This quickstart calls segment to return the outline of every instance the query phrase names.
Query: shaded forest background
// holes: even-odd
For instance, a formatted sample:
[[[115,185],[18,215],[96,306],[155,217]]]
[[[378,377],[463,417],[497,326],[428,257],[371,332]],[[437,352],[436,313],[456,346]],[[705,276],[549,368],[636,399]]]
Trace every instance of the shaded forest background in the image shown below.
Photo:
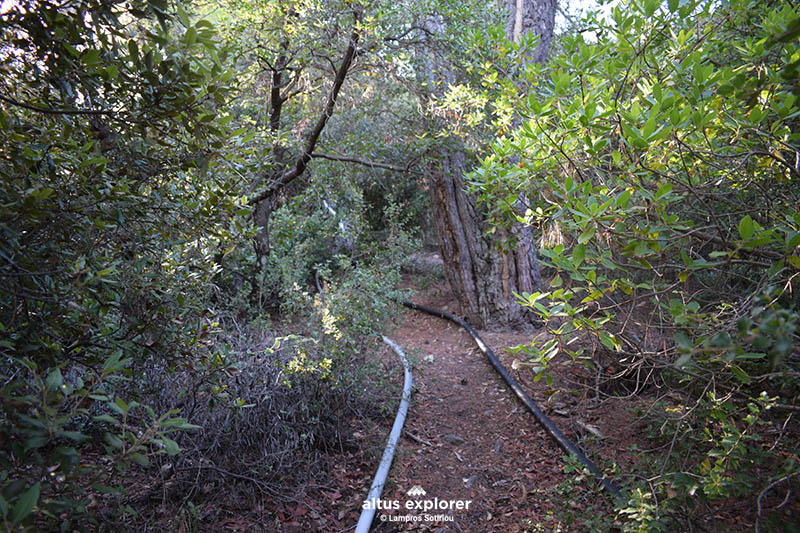
[[[402,270],[418,249],[437,246],[463,314],[476,326],[530,331],[531,343],[515,348],[517,370],[550,383],[556,356],[597,376],[585,391],[600,397],[639,397],[657,449],[636,451],[640,469],[621,475],[625,496],[608,504],[608,516],[627,531],[691,530],[698,510],[732,505],[742,512],[742,527],[781,531],[797,508],[800,230],[800,85],[800,17],[791,3],[764,1],[630,0],[604,16],[591,12],[571,16],[554,32],[552,2],[306,0],[193,2],[76,0],[3,2],[0,24],[0,513],[5,530],[146,528],[155,520],[150,494],[136,491],[142,476],[157,477],[184,495],[168,503],[176,520],[197,521],[196,508],[215,498],[210,485],[246,497],[256,491],[279,499],[288,485],[324,475],[318,458],[347,449],[350,420],[383,416],[395,397],[375,356],[380,335],[396,311]]]

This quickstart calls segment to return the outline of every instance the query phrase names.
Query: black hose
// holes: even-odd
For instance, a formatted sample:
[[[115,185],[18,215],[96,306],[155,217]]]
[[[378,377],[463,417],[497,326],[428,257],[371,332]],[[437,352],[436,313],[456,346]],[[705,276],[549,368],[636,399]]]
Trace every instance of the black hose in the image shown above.
[[[619,489],[597,469],[590,459],[559,430],[523,389],[518,381],[512,376],[508,372],[493,352],[474,329],[459,317],[445,312],[429,308],[403,300],[402,305],[409,308],[452,321],[465,329],[473,338],[481,350],[487,357],[497,372],[501,375],[508,385],[533,414],[538,422],[543,426],[545,430],[565,452],[576,457],[595,477],[602,485],[606,489],[616,496],[622,495]]]

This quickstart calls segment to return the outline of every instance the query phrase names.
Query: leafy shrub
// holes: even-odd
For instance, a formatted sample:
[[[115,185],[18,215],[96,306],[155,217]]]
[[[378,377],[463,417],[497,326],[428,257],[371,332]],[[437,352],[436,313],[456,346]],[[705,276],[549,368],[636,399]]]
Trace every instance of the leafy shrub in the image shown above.
[[[697,514],[698,505],[729,497],[750,496],[753,523],[763,518],[770,492],[793,481],[799,471],[791,438],[769,442],[764,429],[790,423],[780,404],[794,410],[798,392],[797,273],[800,268],[800,239],[797,76],[800,59],[798,13],[793,5],[744,0],[725,3],[634,0],[626,7],[614,7],[609,23],[595,17],[584,21],[597,37],[592,42],[581,35],[564,41],[564,51],[547,66],[529,68],[530,95],[506,86],[503,98],[525,119],[513,134],[497,141],[471,182],[499,226],[520,220],[536,227],[546,236],[541,254],[552,275],[549,286],[537,293],[519,295],[521,303],[547,320],[547,336],[518,350],[528,353],[539,377],[548,375],[548,362],[559,352],[600,371],[610,363],[632,369],[649,367],[686,397],[671,417],[675,428],[664,436],[675,445],[649,486],[636,487],[631,494],[639,494],[622,512],[643,529],[673,528]],[[522,190],[530,203],[524,216],[511,209]]]
[[[309,335],[333,343],[328,347],[337,353],[351,354],[371,343],[382,333],[385,322],[393,313],[393,300],[399,299],[400,270],[417,242],[408,229],[408,214],[390,200],[384,214],[385,227],[373,233],[364,221],[365,207],[359,199],[358,190],[352,189],[354,199],[351,209],[340,208],[333,216],[321,201],[310,203],[309,198],[320,198],[320,194],[313,187],[296,197],[287,205],[276,211],[272,228],[273,247],[266,282],[275,287],[283,311],[308,320]]]
[[[0,514],[5,528],[40,527],[46,522],[68,530],[91,522],[89,492],[121,492],[126,484],[124,472],[132,462],[147,466],[155,456],[178,453],[174,432],[195,428],[174,411],[156,412],[142,402],[143,371],[154,357],[168,365],[186,364],[211,338],[203,312],[215,272],[210,256],[217,242],[232,237],[226,229],[241,208],[229,193],[233,183],[209,172],[221,147],[222,126],[217,106],[224,101],[230,75],[223,66],[224,54],[208,21],[194,22],[180,9],[178,26],[162,1],[144,3],[76,2],[65,4],[17,2],[2,14],[0,148],[0,236],[0,435]]]

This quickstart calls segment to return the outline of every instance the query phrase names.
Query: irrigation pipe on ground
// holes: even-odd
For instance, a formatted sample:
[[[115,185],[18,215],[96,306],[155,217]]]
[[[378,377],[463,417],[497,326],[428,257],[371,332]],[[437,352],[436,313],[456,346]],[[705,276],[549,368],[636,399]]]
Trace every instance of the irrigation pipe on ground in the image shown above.
[[[578,447],[568,440],[523,389],[518,381],[512,376],[508,372],[493,352],[473,328],[468,325],[463,319],[445,312],[429,308],[410,302],[401,302],[406,307],[452,321],[466,330],[473,338],[482,352],[486,355],[494,368],[518,397],[529,409],[548,434],[567,454],[574,455],[609,492],[616,496],[621,496],[620,490],[596,468],[592,462]]]
[[[410,402],[413,380],[408,360],[400,347],[384,335],[382,340],[391,347],[401,359],[404,367],[404,387],[399,409],[394,422],[388,441],[366,500],[370,503],[362,511],[355,530],[356,533],[368,533],[377,507],[376,503],[380,497],[390,468],[392,463],[396,447],[400,437]]]

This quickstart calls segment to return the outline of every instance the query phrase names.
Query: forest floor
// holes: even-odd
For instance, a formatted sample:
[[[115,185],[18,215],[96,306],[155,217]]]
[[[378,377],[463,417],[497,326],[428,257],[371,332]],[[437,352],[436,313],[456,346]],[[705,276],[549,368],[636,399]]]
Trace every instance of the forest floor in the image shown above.
[[[388,480],[381,498],[384,508],[376,511],[372,532],[406,531],[457,532],[589,531],[612,528],[612,504],[591,478],[582,478],[580,472],[565,473],[564,455],[503,382],[466,332],[448,321],[410,310],[400,314],[388,336],[403,348],[413,362],[414,388],[411,406]],[[639,440],[642,432],[630,409],[620,401],[597,403],[565,375],[558,375],[552,387],[515,372],[534,399],[574,443],[581,436],[589,438],[581,443],[597,464],[629,464],[623,449]],[[354,428],[353,435],[361,443],[359,450],[340,455],[331,469],[330,489],[307,495],[305,503],[286,510],[285,531],[351,531],[359,515],[392,423],[394,412],[383,422],[366,421],[363,427]],[[439,279],[419,290],[419,278],[408,278],[407,285],[415,290],[414,302],[457,314],[458,309],[446,281]],[[480,331],[481,335],[509,369],[514,358],[502,348],[530,342],[532,334]],[[456,501],[445,509],[424,510],[425,502],[438,501]],[[422,487],[425,495],[408,495],[411,487]],[[424,509],[407,509],[417,500]],[[383,357],[397,358],[388,348]],[[397,379],[403,381],[398,364]]]
[[[385,334],[402,347],[413,364],[414,388],[408,416],[372,526],[373,533],[408,531],[475,533],[503,532],[508,533],[622,531],[610,497],[593,478],[567,463],[565,455],[501,379],[469,335],[454,323],[404,308]],[[634,396],[621,389],[596,393],[600,377],[558,355],[551,362],[553,382],[535,381],[529,367],[512,368],[515,357],[507,348],[531,342],[538,332],[479,331],[480,335],[557,427],[618,483],[637,474],[637,460],[660,463],[668,445],[647,422],[657,391],[645,390]],[[392,349],[384,346],[378,362],[397,398],[382,417],[354,418],[347,448],[325,456],[323,468],[312,475],[314,483],[286,479],[284,490],[261,502],[257,509],[226,509],[229,518],[215,523],[214,531],[256,531],[348,533],[354,530],[393,423],[403,381],[402,367]],[[413,292],[413,302],[458,315],[459,308],[444,277],[422,269],[406,276],[404,286]],[[712,506],[695,519],[706,532],[751,530],[738,514],[749,503],[733,501]],[[614,365],[599,353],[594,356],[603,372],[615,373]],[[426,503],[448,502],[448,509],[423,509]],[[424,259],[436,266],[436,256]]]
[[[413,364],[414,390],[403,433],[371,527],[374,533],[408,531],[474,533],[509,533],[621,531],[610,496],[592,477],[573,465],[498,375],[468,333],[452,322],[403,308],[384,333],[402,348]],[[355,413],[340,447],[320,452],[306,462],[308,469],[285,472],[263,492],[234,490],[226,485],[218,498],[204,506],[196,527],[165,527],[176,519],[163,504],[157,511],[158,530],[304,533],[309,532],[346,533],[354,530],[382,455],[402,392],[403,372],[398,356],[382,343],[369,357],[377,357],[375,370],[385,376],[385,395],[397,397],[368,415]],[[536,380],[529,366],[514,365],[515,357],[508,348],[531,342],[541,332],[479,331],[480,335],[554,424],[618,485],[640,473],[658,468],[672,443],[661,436],[653,415],[654,401],[669,402],[672,391],[637,387],[639,376],[616,381],[607,378],[617,372],[613,355],[582,346],[593,358],[595,373],[559,354],[550,363],[552,381]],[[435,256],[424,256],[424,265],[405,276],[404,287],[413,293],[412,302],[458,315],[459,309]],[[730,499],[700,509],[692,517],[702,530],[712,532],[753,530],[740,513],[753,507],[750,501]],[[376,383],[364,383],[364,389],[374,391]],[[210,493],[216,487],[205,484],[201,491]],[[796,506],[786,516],[796,515]]]

